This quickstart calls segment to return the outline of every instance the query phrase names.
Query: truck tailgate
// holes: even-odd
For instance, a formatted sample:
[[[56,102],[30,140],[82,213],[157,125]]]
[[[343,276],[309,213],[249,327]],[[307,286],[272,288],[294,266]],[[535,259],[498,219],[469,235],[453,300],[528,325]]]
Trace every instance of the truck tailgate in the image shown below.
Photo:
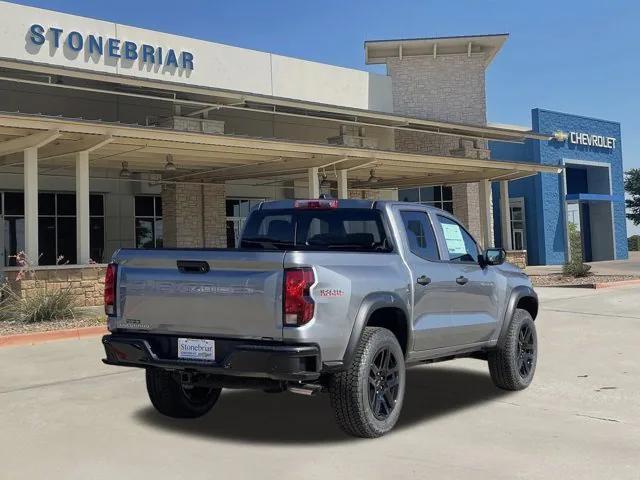
[[[117,254],[114,260],[118,263],[117,316],[116,325],[118,329],[137,330],[174,334],[252,338],[282,339],[282,293],[284,252],[274,251],[208,250],[144,250],[122,249]]]

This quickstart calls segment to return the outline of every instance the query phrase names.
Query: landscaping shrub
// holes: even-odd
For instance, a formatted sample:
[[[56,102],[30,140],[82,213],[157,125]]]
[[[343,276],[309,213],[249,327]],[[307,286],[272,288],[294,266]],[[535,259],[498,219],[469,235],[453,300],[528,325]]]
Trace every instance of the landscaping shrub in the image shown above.
[[[9,283],[5,282],[0,285],[0,321],[15,321],[27,323],[52,321],[74,318],[77,306],[75,296],[71,292],[71,288],[55,288],[37,287],[32,290],[24,297],[14,291]],[[14,257],[20,269],[15,280],[19,282],[28,277],[37,281],[35,271],[24,252],[20,252]]]
[[[578,277],[582,277],[586,276],[590,274],[589,272],[592,266],[586,264],[582,262],[570,262],[563,265],[563,275],[567,276]]]
[[[589,275],[591,267],[583,262],[582,243],[581,235],[577,228],[576,224],[572,222],[568,224],[569,246],[571,260],[563,265],[563,275],[575,277],[583,277]]]
[[[18,295],[9,288],[5,287],[2,292],[3,298],[0,302],[0,320],[12,320],[26,323],[41,322],[73,318],[75,317],[76,306],[75,297],[71,292],[70,288],[53,289],[39,288],[34,289],[24,298]]]
[[[640,235],[632,235],[632,236],[628,238],[628,250],[631,251],[640,251]]]

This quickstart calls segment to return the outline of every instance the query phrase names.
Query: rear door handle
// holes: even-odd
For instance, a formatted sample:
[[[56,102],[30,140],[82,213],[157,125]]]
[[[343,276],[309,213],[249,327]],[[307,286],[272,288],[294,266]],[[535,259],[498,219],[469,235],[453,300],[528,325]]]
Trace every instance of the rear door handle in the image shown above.
[[[468,284],[468,278],[464,277],[465,276],[461,276],[457,278],[456,279],[456,283],[460,285],[465,285],[467,282]]]
[[[427,285],[431,283],[431,279],[428,277],[424,275],[418,277],[416,281],[418,284],[426,286]]]
[[[203,274],[209,272],[210,268],[208,262],[204,261],[178,260],[177,261],[177,267],[181,273],[186,273]]]

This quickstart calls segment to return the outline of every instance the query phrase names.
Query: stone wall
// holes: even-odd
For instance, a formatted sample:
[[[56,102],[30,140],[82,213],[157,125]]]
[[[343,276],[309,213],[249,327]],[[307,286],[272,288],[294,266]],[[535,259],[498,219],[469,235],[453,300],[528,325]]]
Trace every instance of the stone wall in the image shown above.
[[[204,216],[204,243],[206,248],[227,248],[226,227],[226,217],[225,186],[222,184],[211,184],[203,186]]]
[[[63,265],[55,267],[36,267],[32,273],[28,273],[19,281],[19,270],[14,268],[5,271],[6,280],[14,291],[25,298],[39,289],[54,289],[70,288],[75,297],[79,307],[92,306],[98,306],[103,304],[105,265],[77,266],[68,266]]]
[[[515,265],[522,269],[524,269],[527,265],[527,250],[512,250],[510,251],[506,251],[506,261]]]
[[[182,184],[165,184],[162,191],[164,242],[164,247],[195,248],[201,248],[226,247],[226,225],[225,192],[224,185],[218,184],[180,183]]]
[[[485,71],[487,59],[484,54],[458,55],[442,55],[406,56],[402,58],[388,58],[387,63],[388,72],[392,79],[394,113],[425,119],[471,124],[486,125]],[[431,153],[429,154],[463,156],[473,158],[488,158],[488,148],[486,142],[461,139],[457,137],[401,131],[396,131],[395,148],[399,151]],[[460,184],[453,186],[454,214],[459,217],[475,237],[481,239],[478,184]]]

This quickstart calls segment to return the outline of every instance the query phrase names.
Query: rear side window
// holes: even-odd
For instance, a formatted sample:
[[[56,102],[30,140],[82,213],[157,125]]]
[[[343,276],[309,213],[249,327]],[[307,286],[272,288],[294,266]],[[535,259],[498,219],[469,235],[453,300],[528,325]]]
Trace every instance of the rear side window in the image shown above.
[[[380,212],[376,210],[340,208],[339,209],[317,210],[311,209],[257,210],[252,213],[247,221],[240,244],[241,248],[254,249],[280,250],[285,249],[314,250],[371,251],[386,252],[392,250],[386,235]]]
[[[462,262],[477,263],[479,259],[477,244],[464,228],[450,218],[438,215],[438,219],[445,241],[449,256],[449,260],[453,262]]]
[[[436,239],[429,219],[427,213],[419,211],[402,211],[401,214],[407,237],[409,248],[411,252],[420,257],[429,260],[439,260],[440,258]]]

